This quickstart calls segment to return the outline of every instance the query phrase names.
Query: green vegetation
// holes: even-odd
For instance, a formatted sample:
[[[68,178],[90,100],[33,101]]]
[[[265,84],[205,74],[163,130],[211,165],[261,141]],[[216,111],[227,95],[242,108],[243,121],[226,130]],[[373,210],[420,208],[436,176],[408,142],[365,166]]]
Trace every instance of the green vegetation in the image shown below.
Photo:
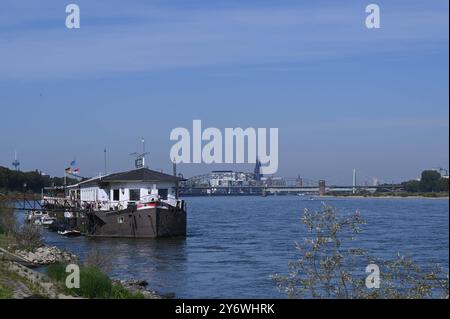
[[[12,233],[12,229],[17,225],[17,222],[14,216],[14,210],[4,205],[2,205],[1,197],[0,199],[0,234],[10,235]]]
[[[312,212],[305,210],[302,221],[311,237],[296,245],[300,256],[294,261],[289,263],[289,275],[274,275],[273,277],[280,291],[286,293],[289,298],[309,298],[400,299],[449,298],[449,275],[437,266],[424,270],[418,266],[409,258],[402,257],[399,253],[394,260],[382,260],[372,257],[365,250],[351,246],[364,223],[358,211],[348,216],[338,215],[333,207],[324,206],[322,211]],[[367,278],[366,268],[370,265],[376,265],[380,272],[380,287],[370,289],[366,285]],[[369,284],[375,282],[370,279]]]
[[[9,245],[10,246],[11,246],[13,242],[13,239],[5,234],[0,234],[0,248],[2,248],[7,249]]]
[[[42,188],[46,187],[55,186],[62,186],[64,183],[64,178],[58,177],[51,177],[47,175],[43,175],[38,171],[24,172],[11,170],[5,167],[0,167],[0,192],[25,192],[40,193]],[[67,177],[67,183],[72,184],[76,183],[76,180]]]
[[[13,209],[0,205],[0,246],[5,247],[12,246],[16,249],[31,251],[41,246],[43,242],[42,239],[42,235],[40,229],[34,225],[30,224],[19,225],[14,215]]]
[[[404,191],[394,191],[391,184],[383,184],[381,188],[377,189],[374,193],[368,191],[360,190],[356,196],[371,197],[417,197],[436,198],[449,197],[449,179],[442,177],[439,172],[432,170],[427,170],[422,172],[420,180],[412,180],[401,183],[401,185]],[[354,194],[347,192],[338,191],[334,192],[329,192],[328,196],[350,197],[355,195]]]
[[[46,294],[40,286],[36,284],[24,277],[20,275],[16,272],[9,269],[7,265],[4,261],[0,260],[0,299],[10,299],[15,297],[19,297],[46,298]]]
[[[80,289],[75,288],[69,289],[65,287],[64,288],[66,292],[72,295],[88,298],[109,299],[142,299],[145,297],[140,293],[135,293],[131,292],[119,284],[113,284],[109,277],[97,268],[85,266],[80,266]],[[65,279],[68,274],[65,271],[67,265],[59,264],[49,265],[47,269],[47,273],[50,278],[60,283],[62,286],[65,285]]]
[[[28,251],[33,251],[43,245],[43,239],[41,231],[38,227],[32,224],[25,224],[15,228],[12,233],[12,238],[14,239],[13,244],[16,249]]]
[[[13,290],[9,287],[5,285],[0,282],[0,299],[11,299],[13,296]]]
[[[67,275],[66,271],[65,273],[66,265],[61,263],[57,263],[55,264],[49,265],[47,268],[47,273],[48,277],[58,282],[63,282],[67,276]]]
[[[424,193],[420,192],[414,193],[404,191],[406,192],[377,192],[373,193],[367,192],[359,193],[355,196],[362,197],[372,197],[376,198],[391,197],[401,197],[405,198],[409,197],[413,197],[436,198],[449,198],[449,192],[442,192]],[[329,196],[344,197],[354,197],[355,195],[351,193],[345,192],[330,192],[326,194]]]
[[[406,192],[411,193],[447,193],[448,195],[449,189],[449,179],[441,177],[440,173],[436,171],[431,170],[427,170],[422,172],[420,181],[414,180],[409,181],[402,183],[404,187]]]
[[[131,292],[121,285],[119,284],[113,284],[112,287],[111,291],[110,298],[115,299],[144,299],[144,295],[143,294],[138,292],[136,293]]]
[[[77,291],[78,295],[88,298],[108,298],[111,293],[112,285],[111,281],[108,276],[103,273],[99,270],[95,268],[89,267],[80,267],[80,287]]]

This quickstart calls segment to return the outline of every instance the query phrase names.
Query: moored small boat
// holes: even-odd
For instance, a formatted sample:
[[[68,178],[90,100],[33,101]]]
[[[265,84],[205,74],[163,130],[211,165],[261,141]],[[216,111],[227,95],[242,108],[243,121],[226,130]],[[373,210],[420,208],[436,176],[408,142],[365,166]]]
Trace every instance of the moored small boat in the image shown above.
[[[48,216],[48,213],[44,211],[31,211],[27,214],[26,221],[29,223],[36,223],[36,220],[40,220],[42,217],[47,216]]]
[[[57,219],[53,217],[48,216],[44,216],[40,218],[41,225],[45,226],[49,226],[54,224],[55,223]]]
[[[62,230],[58,231],[58,234],[67,237],[77,237],[82,235],[80,231],[76,230]]]
[[[49,226],[55,223],[57,219],[55,217],[51,217],[48,213],[49,212],[41,211],[30,211],[27,216],[26,221],[33,224],[37,226]]]

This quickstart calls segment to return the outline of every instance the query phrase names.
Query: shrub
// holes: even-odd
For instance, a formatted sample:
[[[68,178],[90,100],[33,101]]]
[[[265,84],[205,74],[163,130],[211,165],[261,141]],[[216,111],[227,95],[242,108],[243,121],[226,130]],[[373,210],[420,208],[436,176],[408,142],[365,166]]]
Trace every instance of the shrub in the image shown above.
[[[61,263],[54,263],[56,264],[52,264],[47,267],[47,273],[48,277],[56,281],[60,282],[64,282],[67,275],[68,275],[65,270],[66,269],[66,265]]]
[[[431,270],[424,271],[409,258],[405,258],[399,254],[396,259],[386,261],[371,257],[364,250],[351,246],[356,236],[361,230],[360,226],[364,223],[361,218],[359,212],[348,216],[338,216],[334,208],[329,206],[324,206],[322,211],[312,213],[305,209],[302,220],[312,237],[304,239],[304,243],[297,243],[299,254],[298,260],[289,263],[289,275],[276,275],[272,276],[278,286],[279,290],[287,294],[289,298],[384,298],[388,299],[409,298],[448,298],[449,292],[449,277],[438,267]],[[372,264],[377,265],[380,271],[382,281],[379,289],[367,289],[365,267]]]
[[[1,282],[0,285],[0,299],[12,299],[13,297],[13,291],[10,287],[6,286],[4,286]]]
[[[130,291],[121,285],[119,284],[113,284],[110,298],[115,299],[144,299],[144,295],[142,293],[138,292],[135,293]]]
[[[24,224],[23,226],[17,227],[13,230],[12,235],[18,248],[21,249],[32,251],[39,247],[41,247],[43,243],[41,230],[34,225],[30,224]]]
[[[76,289],[76,293],[83,297],[90,298],[108,298],[110,295],[112,287],[112,283],[108,276],[103,273],[98,269],[93,267],[81,267],[80,272],[80,288]]]
[[[17,221],[14,215],[14,211],[10,208],[3,205],[3,201],[2,203],[0,197],[0,233],[8,235],[12,233],[17,227]]]

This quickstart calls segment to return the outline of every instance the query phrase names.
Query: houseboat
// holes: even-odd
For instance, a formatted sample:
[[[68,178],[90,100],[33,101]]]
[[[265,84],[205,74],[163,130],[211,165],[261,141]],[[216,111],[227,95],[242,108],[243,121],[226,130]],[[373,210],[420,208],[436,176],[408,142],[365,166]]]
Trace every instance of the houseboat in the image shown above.
[[[97,237],[154,238],[159,237],[186,236],[187,220],[185,201],[178,199],[178,183],[183,180],[175,175],[170,175],[144,168],[139,168],[129,171],[116,173],[89,179],[82,181],[75,185],[68,186],[64,200],[44,196],[42,200],[50,205],[57,206],[62,204],[84,224],[84,232],[86,236]]]

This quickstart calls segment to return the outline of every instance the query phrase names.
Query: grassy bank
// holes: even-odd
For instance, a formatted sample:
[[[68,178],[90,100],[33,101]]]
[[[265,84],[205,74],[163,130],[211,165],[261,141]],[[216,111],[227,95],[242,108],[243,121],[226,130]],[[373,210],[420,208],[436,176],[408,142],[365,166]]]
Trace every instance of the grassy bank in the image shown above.
[[[66,272],[66,266],[62,264],[56,264],[48,266],[47,271],[47,276],[43,275],[25,267],[12,263],[0,260],[0,299],[47,298],[65,299],[72,298],[105,299],[145,299],[145,296],[140,292],[134,292],[127,289],[120,284],[113,283],[111,279],[97,268],[80,266],[80,284],[79,288],[67,288],[65,282],[68,275]]]
[[[5,206],[0,205],[0,245],[5,251],[0,253],[0,298],[28,298],[32,297],[57,298],[79,297],[84,298],[119,299],[140,299],[158,297],[139,291],[135,291],[134,286],[129,289],[119,283],[113,282],[104,272],[101,267],[104,257],[97,254],[93,257],[90,265],[80,265],[80,287],[72,289],[66,288],[65,281],[69,273],[66,272],[66,264],[54,264],[47,267],[48,277],[25,267],[26,263],[19,261],[15,251],[20,250],[34,252],[36,248],[41,247],[43,243],[39,229],[25,225],[19,225],[16,220],[13,211]]]
[[[28,277],[16,269],[12,269],[10,264],[4,261],[0,261],[0,299],[25,298],[50,298],[48,291],[43,287],[34,281],[29,279]]]
[[[65,282],[67,274],[66,271],[66,265],[62,264],[55,264],[49,266],[47,269],[48,276],[59,284],[60,288],[70,295],[87,298],[114,299],[144,299],[144,295],[139,292],[132,292],[123,287],[122,285],[113,283],[109,277],[98,269],[93,267],[80,266],[80,287],[70,289],[66,287]]]

